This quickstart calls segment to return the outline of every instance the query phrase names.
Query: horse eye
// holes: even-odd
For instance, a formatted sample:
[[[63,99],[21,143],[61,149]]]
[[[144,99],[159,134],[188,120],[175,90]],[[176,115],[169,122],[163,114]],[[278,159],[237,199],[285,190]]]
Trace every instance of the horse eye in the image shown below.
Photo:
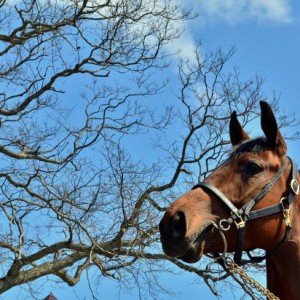
[[[243,169],[244,170],[249,173],[255,175],[253,174],[257,174],[261,172],[262,171],[262,167],[257,163],[252,161],[248,161],[244,164]]]

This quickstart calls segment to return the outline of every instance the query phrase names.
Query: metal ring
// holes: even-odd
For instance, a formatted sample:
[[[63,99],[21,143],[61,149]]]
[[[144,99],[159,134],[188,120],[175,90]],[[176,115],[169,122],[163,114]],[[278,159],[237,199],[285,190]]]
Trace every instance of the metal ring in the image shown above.
[[[295,195],[298,195],[299,193],[299,184],[297,180],[293,178],[291,181],[290,186]]]
[[[289,199],[286,197],[282,197],[280,201],[280,202],[283,206],[284,209],[285,207],[285,203],[286,205],[285,201]],[[288,206],[288,203],[287,204]]]
[[[220,222],[219,220],[219,227],[218,225],[219,229],[221,229],[223,231],[227,231],[229,230],[231,225],[228,220],[224,219],[223,218]],[[227,226],[224,226],[223,223],[227,223]]]
[[[211,259],[217,260],[221,258],[224,260],[225,260],[227,252],[228,247],[227,246],[227,242],[226,238],[224,234],[218,225],[214,222],[212,222],[212,224],[218,231],[222,238],[224,246],[223,252],[220,256],[216,257],[210,256],[208,254],[208,257],[213,258]]]

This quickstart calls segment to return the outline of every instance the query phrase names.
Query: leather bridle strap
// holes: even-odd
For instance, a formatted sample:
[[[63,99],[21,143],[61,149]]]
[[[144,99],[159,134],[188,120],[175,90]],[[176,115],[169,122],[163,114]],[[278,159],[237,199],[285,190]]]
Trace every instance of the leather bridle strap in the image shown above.
[[[299,185],[297,181],[297,177],[298,173],[297,169],[293,161],[289,158],[291,162],[292,171],[291,169],[292,178],[290,184],[290,188],[288,191],[287,196],[282,198],[280,202],[281,203],[275,204],[266,208],[259,209],[254,211],[250,211],[251,209],[254,205],[250,205],[250,200],[249,205],[246,205],[244,213],[245,220],[252,220],[274,214],[278,212],[282,212],[285,208],[285,205],[290,206],[293,202],[295,197],[299,192]]]
[[[191,189],[195,189],[199,187],[203,188],[210,191],[218,197],[229,209],[232,212],[238,211],[238,210],[234,205],[231,200],[230,200],[218,189],[209,183],[207,182],[200,182],[195,186]]]
[[[210,191],[218,197],[229,209],[231,213],[230,218],[219,221],[219,230],[225,231],[229,229],[232,222],[236,225],[238,232],[236,249],[234,257],[234,261],[238,264],[241,264],[241,261],[243,249],[245,232],[245,225],[247,221],[271,215],[280,212],[284,212],[294,202],[295,195],[299,193],[299,186],[297,179],[298,172],[293,161],[288,157],[283,165],[278,172],[261,190],[261,191],[243,206],[239,209],[235,207],[231,200],[226,197],[221,191],[209,183],[205,182],[198,183],[193,189],[200,187]],[[287,192],[287,196],[281,199],[280,203],[262,209],[251,211],[254,205],[260,201],[269,191],[277,181],[285,170],[290,160],[291,164],[291,170],[292,178],[290,184],[290,188]],[[286,240],[290,229],[290,223],[287,227],[286,232],[283,239]],[[259,258],[250,258],[255,262]],[[223,225],[227,223],[227,227]],[[282,245],[282,241],[278,244]]]

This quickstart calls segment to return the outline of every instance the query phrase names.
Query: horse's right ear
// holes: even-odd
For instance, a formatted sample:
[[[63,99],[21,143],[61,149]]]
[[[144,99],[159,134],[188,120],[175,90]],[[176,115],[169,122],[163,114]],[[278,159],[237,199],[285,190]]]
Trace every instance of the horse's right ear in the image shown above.
[[[231,116],[230,121],[230,139],[233,146],[237,145],[246,140],[249,140],[250,138],[246,132],[244,130],[240,124],[237,118],[236,112],[234,111]]]
[[[268,146],[273,150],[277,152],[280,155],[285,155],[287,151],[287,147],[283,137],[282,136],[278,128],[277,122],[271,107],[268,103],[264,101],[260,101],[261,111],[261,125],[266,137]]]

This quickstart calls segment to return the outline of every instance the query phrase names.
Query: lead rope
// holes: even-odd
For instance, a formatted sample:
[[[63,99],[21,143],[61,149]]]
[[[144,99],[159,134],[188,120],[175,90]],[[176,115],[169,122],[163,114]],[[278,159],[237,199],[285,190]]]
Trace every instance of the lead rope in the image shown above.
[[[231,274],[235,274],[240,276],[244,283],[245,284],[255,289],[261,294],[264,296],[266,296],[268,300],[280,300],[280,298],[276,296],[269,290],[263,286],[250,276],[239,266],[232,260],[231,260],[230,264],[226,264],[226,268]]]
[[[227,242],[224,234],[220,229],[218,225],[214,222],[212,222],[212,224],[217,230],[220,234],[224,244],[224,250],[222,254],[220,255],[212,255],[214,256],[206,255],[209,257],[213,259],[221,264],[225,270],[232,274],[238,275],[241,278],[245,285],[250,286],[250,287],[255,289],[269,300],[280,300],[280,298],[276,296],[269,290],[263,286],[253,278],[246,273],[242,267],[235,263],[233,259],[229,258],[227,255]],[[289,220],[289,211],[288,214],[288,218]],[[286,220],[287,218],[285,218],[285,222]]]

